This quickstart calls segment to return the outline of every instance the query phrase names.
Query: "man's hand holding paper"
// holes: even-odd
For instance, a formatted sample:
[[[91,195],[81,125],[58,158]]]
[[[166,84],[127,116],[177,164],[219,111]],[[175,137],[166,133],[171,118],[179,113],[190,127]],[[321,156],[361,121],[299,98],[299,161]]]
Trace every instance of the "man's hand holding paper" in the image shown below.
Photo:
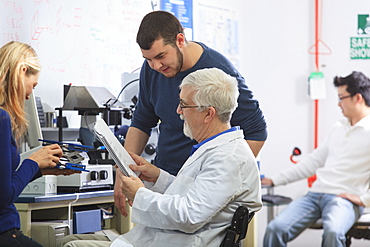
[[[145,181],[150,182],[156,182],[158,178],[160,173],[160,169],[154,165],[150,163],[142,157],[130,152],[130,155],[133,159],[137,165],[129,165],[130,169],[136,173],[140,173],[139,178]]]
[[[129,203],[131,206],[134,199],[135,195],[139,188],[144,187],[144,185],[141,179],[148,182],[156,182],[158,177],[160,173],[160,169],[155,166],[151,164],[143,158],[133,153],[129,153],[137,165],[131,164],[129,165],[130,169],[136,172],[140,172],[139,178],[131,176],[129,177],[125,176],[121,171],[122,170],[117,170],[119,176],[122,182],[121,185],[121,189],[122,193],[126,196],[129,201]]]

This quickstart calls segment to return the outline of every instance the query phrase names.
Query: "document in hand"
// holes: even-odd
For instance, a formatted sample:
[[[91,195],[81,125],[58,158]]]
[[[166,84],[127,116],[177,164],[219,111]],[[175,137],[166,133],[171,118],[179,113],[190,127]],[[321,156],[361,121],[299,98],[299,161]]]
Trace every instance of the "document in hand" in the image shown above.
[[[137,165],[122,145],[115,136],[103,119],[99,119],[95,124],[94,129],[97,136],[104,145],[115,162],[121,170],[126,176],[131,176],[138,177],[139,172],[133,172],[129,167],[130,164]]]

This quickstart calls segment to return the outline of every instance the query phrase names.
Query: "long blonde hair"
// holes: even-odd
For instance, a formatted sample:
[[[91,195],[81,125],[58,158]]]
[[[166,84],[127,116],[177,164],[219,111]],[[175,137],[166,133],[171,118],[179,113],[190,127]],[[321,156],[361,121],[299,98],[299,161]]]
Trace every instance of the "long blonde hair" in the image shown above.
[[[26,44],[14,41],[11,41],[0,48],[0,108],[6,110],[10,116],[13,135],[16,140],[18,140],[25,134],[27,127],[26,115],[25,114],[24,107],[26,95],[24,82],[21,73],[22,69],[26,67],[26,76],[34,75],[40,72],[41,66],[36,53],[32,47]]]

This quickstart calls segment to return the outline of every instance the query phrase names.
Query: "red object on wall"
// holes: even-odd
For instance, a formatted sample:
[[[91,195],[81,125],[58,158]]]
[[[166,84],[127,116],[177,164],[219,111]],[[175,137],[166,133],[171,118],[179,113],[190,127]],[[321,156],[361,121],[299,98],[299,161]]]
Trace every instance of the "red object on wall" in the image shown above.
[[[293,159],[295,155],[296,156],[301,155],[301,150],[299,148],[295,147],[293,150],[292,155],[290,157],[291,162],[297,164],[295,163],[299,163]]]

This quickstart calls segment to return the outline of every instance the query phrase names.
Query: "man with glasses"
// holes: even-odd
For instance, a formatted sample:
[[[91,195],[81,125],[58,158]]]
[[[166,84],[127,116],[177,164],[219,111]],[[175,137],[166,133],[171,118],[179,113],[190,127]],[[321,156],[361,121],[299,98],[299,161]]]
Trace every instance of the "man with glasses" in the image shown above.
[[[306,158],[290,169],[270,178],[265,178],[261,181],[263,185],[271,185],[275,186],[282,185],[312,176],[316,174],[317,178],[306,195],[291,202],[267,227],[264,238],[264,247],[274,247],[285,246],[318,219],[322,217],[324,232],[322,238],[322,246],[329,247],[337,247],[346,246],[346,233],[363,213],[364,207],[370,206],[370,85],[370,79],[360,72],[354,72],[346,77],[335,77],[334,84],[337,88],[339,101],[338,105],[346,118],[336,123],[324,142]]]
[[[260,180],[258,168],[252,151],[244,139],[243,131],[237,126],[231,127],[230,122],[231,115],[238,105],[237,101],[239,93],[236,79],[216,68],[197,70],[188,75],[181,84],[180,101],[176,110],[183,123],[183,133],[188,137],[195,140],[197,144],[192,147],[191,155],[183,165],[176,177],[165,171],[151,164],[141,157],[135,154],[131,154],[137,165],[130,165],[131,170],[141,172],[140,178],[126,177],[118,170],[117,175],[122,182],[120,189],[132,203],[132,221],[137,225],[127,233],[119,237],[111,244],[105,236],[91,236],[96,240],[100,238],[100,242],[78,240],[78,238],[87,240],[90,235],[67,236],[61,243],[64,247],[89,246],[132,246],[139,247],[156,246],[161,247],[186,246],[219,246],[224,238],[229,227],[234,213],[239,206],[244,205],[252,212],[259,211],[262,205],[260,190]],[[149,183],[145,187],[141,179]],[[73,238],[77,240],[65,243]]]
[[[153,11],[145,16],[140,25],[136,39],[145,60],[140,71],[140,84],[138,100],[129,129],[127,133],[124,146],[127,150],[140,155],[143,151],[153,128],[159,123],[159,134],[154,165],[174,175],[180,170],[182,165],[189,156],[192,147],[196,142],[185,137],[182,131],[182,123],[176,115],[176,109],[178,102],[179,85],[185,76],[199,69],[208,68],[218,68],[237,79],[240,93],[238,100],[239,104],[231,119],[231,126],[240,126],[246,140],[255,156],[259,153],[267,137],[266,123],[258,102],[242,77],[235,67],[226,57],[202,43],[187,40],[184,34],[184,29],[179,21],[173,14],[163,11]],[[115,189],[115,204],[122,215],[126,216],[126,199],[119,190],[120,181],[116,178]]]

